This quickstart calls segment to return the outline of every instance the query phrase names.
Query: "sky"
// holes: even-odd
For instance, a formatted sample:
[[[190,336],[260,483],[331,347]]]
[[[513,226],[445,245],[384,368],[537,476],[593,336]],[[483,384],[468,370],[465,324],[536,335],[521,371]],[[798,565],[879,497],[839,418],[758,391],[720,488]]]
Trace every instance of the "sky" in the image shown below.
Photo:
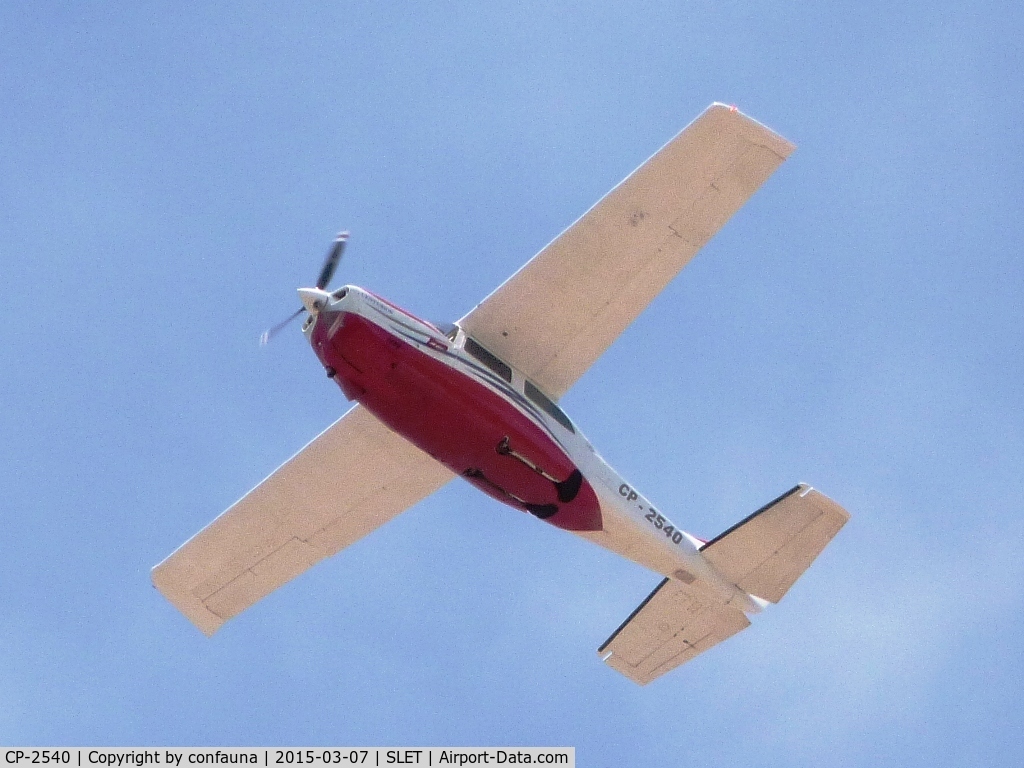
[[[27,745],[162,745],[575,746],[578,765],[961,766],[1022,764],[1024,717],[1024,518],[1024,334],[1020,245],[1024,237],[1024,8],[1013,2],[651,2],[327,3],[5,3],[0,6],[0,407],[0,743]],[[802,480],[849,509],[853,519],[781,603],[755,618],[752,628],[642,689],[601,664],[594,651],[659,581],[658,576],[455,482],[204,638],[150,585],[149,570],[348,408],[295,327],[261,350],[258,335],[294,309],[339,228],[353,233],[335,284],[359,284],[430,320],[458,319],[714,100],[734,104],[794,142],[799,149],[560,402],[618,472],[688,531],[708,539]]]

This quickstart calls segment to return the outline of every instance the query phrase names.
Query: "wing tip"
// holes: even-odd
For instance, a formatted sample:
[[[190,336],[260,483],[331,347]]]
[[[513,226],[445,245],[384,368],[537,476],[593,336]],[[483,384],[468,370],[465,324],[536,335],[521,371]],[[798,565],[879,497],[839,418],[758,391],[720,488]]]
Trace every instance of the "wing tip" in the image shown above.
[[[738,119],[755,129],[760,135],[765,144],[783,160],[789,157],[797,148],[795,144],[779,134],[768,126],[740,110],[735,104],[730,105],[716,100],[706,109],[704,115],[714,113],[726,119]]]
[[[224,624],[225,620],[207,608],[203,601],[189,594],[185,588],[174,577],[166,568],[169,558],[151,569],[150,573],[152,585],[187,619],[208,638],[213,636],[220,628]]]

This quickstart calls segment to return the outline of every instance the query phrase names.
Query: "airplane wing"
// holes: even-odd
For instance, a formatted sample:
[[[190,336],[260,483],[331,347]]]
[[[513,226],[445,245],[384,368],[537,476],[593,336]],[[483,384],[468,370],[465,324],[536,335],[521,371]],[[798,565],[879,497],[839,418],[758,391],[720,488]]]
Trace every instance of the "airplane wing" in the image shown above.
[[[796,148],[788,141],[735,109],[715,103],[609,193],[459,322],[470,336],[532,379],[546,394],[557,399],[564,394],[651,301]]]
[[[740,609],[724,604],[715,596],[708,595],[696,585],[690,585],[667,577],[599,649],[598,653],[607,664],[640,685],[648,683],[749,626],[750,622]]]
[[[190,620],[209,637],[225,622],[326,557],[335,554],[446,484],[454,476],[447,468],[392,431],[361,406],[357,405],[195,536],[152,570],[153,584]]]

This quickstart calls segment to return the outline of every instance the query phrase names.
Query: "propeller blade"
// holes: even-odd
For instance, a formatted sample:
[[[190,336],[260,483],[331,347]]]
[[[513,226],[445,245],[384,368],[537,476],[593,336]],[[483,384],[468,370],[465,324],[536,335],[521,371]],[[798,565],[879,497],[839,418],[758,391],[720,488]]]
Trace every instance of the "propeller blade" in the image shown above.
[[[260,338],[260,346],[266,346],[275,335],[284,328],[303,312],[306,311],[304,307],[300,307],[297,311],[285,320],[276,325],[272,328],[265,331]]]
[[[330,282],[339,264],[349,237],[349,231],[342,231],[337,235],[331,248],[326,257],[316,284],[317,289],[324,290]],[[261,347],[267,345],[273,337],[307,309],[302,307],[289,317],[272,328],[265,331],[260,338]]]
[[[326,258],[319,277],[316,283],[316,287],[321,290],[325,289],[330,282],[339,263],[345,248],[349,235],[349,231],[343,231],[337,235],[333,245]]]

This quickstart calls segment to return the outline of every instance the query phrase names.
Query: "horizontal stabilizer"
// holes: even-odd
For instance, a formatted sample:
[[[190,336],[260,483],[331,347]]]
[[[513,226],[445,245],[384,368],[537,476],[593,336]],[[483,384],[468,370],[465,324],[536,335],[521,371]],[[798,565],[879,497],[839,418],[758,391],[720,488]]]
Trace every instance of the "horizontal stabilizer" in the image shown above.
[[[776,604],[850,518],[849,513],[830,499],[807,485],[800,484],[703,546],[700,552],[723,576],[746,592]]]
[[[646,684],[749,626],[750,622],[741,610],[725,604],[696,584],[690,585],[667,577],[598,650],[604,662],[640,685]]]

